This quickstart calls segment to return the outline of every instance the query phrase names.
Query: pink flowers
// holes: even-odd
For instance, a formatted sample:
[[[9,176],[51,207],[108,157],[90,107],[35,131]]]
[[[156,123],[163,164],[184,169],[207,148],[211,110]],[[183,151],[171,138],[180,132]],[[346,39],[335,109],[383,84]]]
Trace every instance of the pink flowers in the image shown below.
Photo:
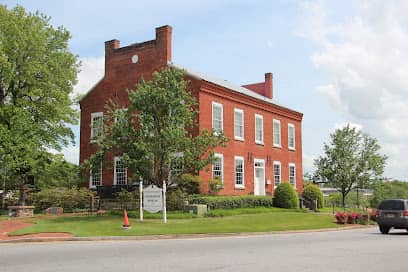
[[[336,222],[336,223],[343,224],[347,223],[348,224],[357,224],[355,223],[362,224],[366,224],[367,222],[367,216],[368,215],[357,212],[338,212],[335,214]]]

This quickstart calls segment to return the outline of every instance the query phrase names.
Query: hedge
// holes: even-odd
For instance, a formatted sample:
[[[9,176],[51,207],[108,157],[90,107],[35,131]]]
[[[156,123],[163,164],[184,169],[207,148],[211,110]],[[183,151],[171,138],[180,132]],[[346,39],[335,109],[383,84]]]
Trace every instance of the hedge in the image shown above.
[[[239,196],[207,196],[195,195],[189,197],[189,204],[202,204],[206,205],[211,209],[225,209],[242,208],[265,207],[273,207],[273,201],[272,197],[268,196],[255,196],[251,195]]]

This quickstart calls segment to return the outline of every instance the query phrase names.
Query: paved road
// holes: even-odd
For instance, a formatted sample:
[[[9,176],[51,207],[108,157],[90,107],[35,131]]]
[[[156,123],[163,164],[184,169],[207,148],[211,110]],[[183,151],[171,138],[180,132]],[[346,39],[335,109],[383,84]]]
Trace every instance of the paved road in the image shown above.
[[[281,272],[292,271],[368,271],[372,272],[379,271],[406,271],[408,266],[408,234],[404,231],[391,231],[391,235],[380,235],[376,228],[339,231],[308,233],[263,235],[257,236],[169,240],[135,241],[84,242],[10,244],[0,244],[0,272],[28,271],[77,272],[82,271],[93,272],[113,271],[118,272],[145,271],[149,272],[162,271],[192,272],[201,271],[276,271]]]

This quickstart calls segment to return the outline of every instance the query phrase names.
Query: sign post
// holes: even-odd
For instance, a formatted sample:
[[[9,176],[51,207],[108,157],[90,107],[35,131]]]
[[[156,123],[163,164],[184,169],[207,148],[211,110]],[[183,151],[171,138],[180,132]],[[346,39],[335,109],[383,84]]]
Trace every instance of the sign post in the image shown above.
[[[163,181],[163,219],[165,224],[167,223],[167,219],[166,202],[166,183],[164,179]]]
[[[140,176],[139,182],[140,180],[139,185],[139,198],[140,198],[139,202],[140,208],[139,207],[140,222],[144,221],[143,220],[143,180]]]
[[[140,221],[143,221],[143,210],[146,210],[151,213],[156,213],[163,210],[163,219],[164,223],[167,223],[166,197],[166,184],[163,180],[163,188],[160,188],[155,185],[150,185],[143,189],[143,182],[144,181],[140,180],[140,185],[139,189],[140,195]]]

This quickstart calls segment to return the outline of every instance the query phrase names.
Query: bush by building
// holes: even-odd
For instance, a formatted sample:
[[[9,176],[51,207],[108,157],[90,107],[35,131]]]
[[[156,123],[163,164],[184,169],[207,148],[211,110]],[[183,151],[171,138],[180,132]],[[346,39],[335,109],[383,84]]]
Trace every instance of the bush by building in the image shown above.
[[[309,200],[317,200],[317,208],[320,209],[324,207],[324,198],[323,194],[318,186],[314,184],[308,183],[304,188],[301,196]]]
[[[200,204],[207,205],[211,209],[225,209],[242,208],[265,207],[273,207],[273,201],[272,197],[268,196],[255,196],[251,195],[239,196],[204,196],[197,195],[189,197],[189,204]]]
[[[293,186],[288,182],[283,182],[278,185],[278,186],[275,191],[274,196],[274,206],[280,208],[298,208],[298,205],[299,201],[297,193]]]

